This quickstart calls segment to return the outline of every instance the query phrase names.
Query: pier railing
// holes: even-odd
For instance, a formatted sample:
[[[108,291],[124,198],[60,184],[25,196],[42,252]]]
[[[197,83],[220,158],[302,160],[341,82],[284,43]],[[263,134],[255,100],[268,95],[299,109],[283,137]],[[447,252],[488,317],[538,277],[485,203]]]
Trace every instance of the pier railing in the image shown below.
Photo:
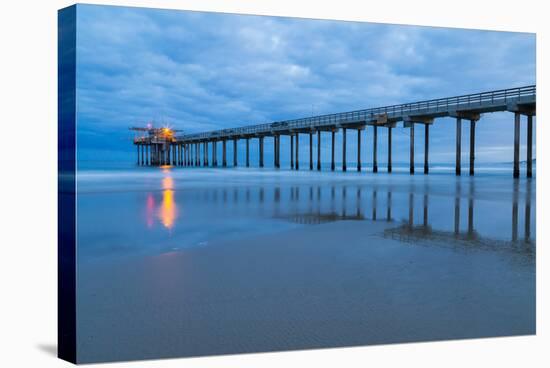
[[[406,116],[412,116],[427,115],[437,113],[446,113],[468,109],[498,106],[505,106],[510,102],[519,102],[532,100],[536,99],[536,85],[528,86],[477,93],[415,102],[388,106],[364,109],[346,112],[329,114],[275,122],[259,124],[186,135],[175,137],[179,141],[206,140],[236,136],[267,134],[272,134],[279,131],[315,129],[341,124],[365,121],[376,121],[377,117],[384,116],[399,120]]]

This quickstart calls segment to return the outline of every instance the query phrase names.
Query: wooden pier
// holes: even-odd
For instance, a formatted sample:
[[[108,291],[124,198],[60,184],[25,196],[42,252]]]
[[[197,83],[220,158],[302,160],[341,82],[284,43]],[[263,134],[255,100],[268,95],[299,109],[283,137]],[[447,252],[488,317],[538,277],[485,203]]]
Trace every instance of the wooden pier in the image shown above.
[[[514,114],[514,151],[513,178],[520,177],[520,127],[522,115],[526,117],[527,128],[526,177],[532,177],[533,117],[536,113],[536,85],[527,86],[416,102],[375,108],[310,117],[192,134],[175,135],[176,131],[166,128],[130,128],[145,134],[134,139],[137,150],[137,165],[169,165],[187,167],[217,167],[218,146],[221,141],[222,149],[222,166],[227,168],[227,141],[233,141],[233,166],[238,166],[238,141],[242,139],[246,140],[246,167],[250,167],[250,139],[257,139],[259,147],[258,167],[264,167],[264,141],[266,137],[273,138],[274,161],[273,166],[280,169],[280,136],[290,136],[290,169],[299,170],[299,138],[301,134],[309,134],[309,169],[314,170],[313,153],[313,136],[317,135],[317,170],[321,170],[321,133],[331,133],[331,170],[335,171],[335,133],[342,132],[342,170],[347,171],[346,143],[348,130],[357,130],[357,170],[361,172],[361,132],[368,126],[373,126],[373,173],[378,173],[378,127],[385,128],[388,132],[388,147],[387,172],[392,173],[392,129],[397,127],[397,123],[402,122],[404,128],[410,130],[410,175],[415,173],[414,128],[418,125],[424,126],[424,174],[429,174],[429,137],[430,127],[438,118],[451,117],[456,118],[456,175],[461,175],[462,131],[463,121],[469,121],[469,175],[475,175],[475,128],[482,115],[488,113],[506,111]],[[209,156],[209,145],[211,145],[211,160]]]

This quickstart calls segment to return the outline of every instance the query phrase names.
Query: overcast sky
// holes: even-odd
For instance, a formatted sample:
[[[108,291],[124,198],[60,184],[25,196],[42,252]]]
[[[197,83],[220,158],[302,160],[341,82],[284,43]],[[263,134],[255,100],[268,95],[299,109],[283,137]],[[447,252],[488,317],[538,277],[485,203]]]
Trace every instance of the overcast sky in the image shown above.
[[[190,133],[392,104],[512,87],[535,84],[535,34],[498,32],[287,18],[102,6],[78,5],[77,36],[78,145],[80,159],[134,159],[135,152],[128,127],[154,120]],[[477,126],[477,160],[482,161],[512,161],[513,117],[511,113],[485,114]],[[438,119],[431,131],[430,159],[434,162],[453,162],[454,152],[454,120]],[[394,162],[408,161],[408,130],[400,126],[394,130]],[[385,129],[379,129],[379,162],[385,162]],[[423,129],[416,129],[418,162],[422,161]],[[348,145],[348,157],[354,158],[356,140],[354,131]],[[372,144],[363,140],[365,164],[370,161]],[[329,134],[323,140],[323,158],[329,158]],[[283,138],[281,161],[287,161],[287,140]],[[468,125],[464,125],[463,146],[468,147]],[[266,142],[266,161],[271,156],[270,142]],[[305,146],[307,139],[304,135],[300,142]]]

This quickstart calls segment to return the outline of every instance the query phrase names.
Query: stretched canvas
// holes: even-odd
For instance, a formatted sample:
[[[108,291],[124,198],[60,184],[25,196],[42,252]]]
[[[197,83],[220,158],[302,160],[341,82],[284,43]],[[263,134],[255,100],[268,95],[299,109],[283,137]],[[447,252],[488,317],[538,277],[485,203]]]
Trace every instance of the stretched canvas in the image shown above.
[[[84,363],[276,351],[535,334],[536,91],[535,34],[371,23],[77,4],[59,11],[58,65],[59,87],[59,357],[74,363]]]

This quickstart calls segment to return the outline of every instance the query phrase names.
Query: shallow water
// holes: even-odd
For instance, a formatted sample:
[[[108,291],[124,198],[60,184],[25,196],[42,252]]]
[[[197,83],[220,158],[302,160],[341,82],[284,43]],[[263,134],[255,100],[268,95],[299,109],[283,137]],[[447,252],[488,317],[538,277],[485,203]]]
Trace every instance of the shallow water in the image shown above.
[[[509,173],[489,169],[473,178],[441,174],[425,175],[319,172],[260,169],[156,168],[109,169],[78,172],[78,354],[81,362],[201,355],[462,338],[531,334],[535,333],[535,180],[512,180]]]

